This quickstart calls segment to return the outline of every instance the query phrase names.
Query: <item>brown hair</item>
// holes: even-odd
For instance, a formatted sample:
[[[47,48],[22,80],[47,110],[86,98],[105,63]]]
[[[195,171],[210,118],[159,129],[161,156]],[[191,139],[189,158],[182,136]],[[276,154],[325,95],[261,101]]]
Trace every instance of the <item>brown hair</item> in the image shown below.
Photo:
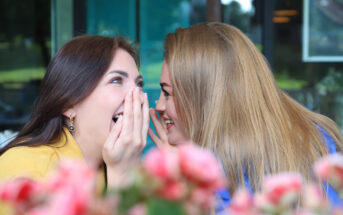
[[[187,133],[192,141],[213,151],[221,161],[226,172],[231,185],[232,193],[238,186],[243,186],[245,169],[250,183],[253,189],[259,189],[265,175],[285,171],[296,171],[302,173],[307,180],[312,180],[311,167],[314,161],[329,152],[318,126],[320,125],[332,137],[335,142],[337,150],[342,150],[342,138],[336,124],[325,116],[309,111],[287,95],[277,86],[267,63],[263,56],[249,39],[237,28],[221,23],[201,24],[178,30],[168,35],[165,42],[165,52],[164,56],[169,68],[177,112],[185,127]]]
[[[138,58],[135,51],[125,39],[121,37],[114,38],[99,36],[79,36],[66,43],[56,54],[48,66],[47,71],[43,79],[40,90],[30,117],[28,121],[15,139],[8,144],[7,146],[0,150],[0,155],[10,148],[17,146],[36,146],[40,145],[53,144],[55,140],[60,139],[63,134],[64,119],[63,112],[86,98],[95,88],[103,75],[109,67],[117,49],[121,48],[127,51],[135,60],[138,65]]]

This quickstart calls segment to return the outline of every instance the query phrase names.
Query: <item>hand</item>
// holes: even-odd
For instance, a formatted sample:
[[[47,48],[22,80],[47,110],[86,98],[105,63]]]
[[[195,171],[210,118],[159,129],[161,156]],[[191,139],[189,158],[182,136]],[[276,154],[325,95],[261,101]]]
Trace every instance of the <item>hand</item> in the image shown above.
[[[155,128],[157,135],[154,132],[151,128],[149,128],[148,133],[150,137],[156,146],[161,149],[173,150],[174,148],[168,141],[168,133],[165,123],[161,122],[158,118],[157,113],[155,109],[150,109],[149,111],[151,119]]]
[[[107,168],[108,187],[118,187],[125,186],[125,182],[129,182],[129,174],[133,167],[139,162],[142,151],[146,144],[147,133],[149,125],[149,112],[147,95],[140,92],[139,88],[136,88],[133,93],[131,89],[130,92],[126,95],[125,99],[123,116],[119,118],[111,130],[110,134],[105,143],[103,149],[103,158]]]

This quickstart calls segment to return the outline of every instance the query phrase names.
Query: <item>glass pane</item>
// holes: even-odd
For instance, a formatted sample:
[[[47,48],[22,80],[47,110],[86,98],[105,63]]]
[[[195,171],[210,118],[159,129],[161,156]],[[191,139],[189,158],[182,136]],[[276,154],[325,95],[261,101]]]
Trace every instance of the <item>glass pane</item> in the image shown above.
[[[343,64],[335,62],[326,63],[316,62],[303,62],[302,57],[302,50],[304,46],[302,38],[304,8],[302,2],[295,0],[289,0],[287,1],[276,1],[274,13],[274,56],[273,69],[278,85],[289,93],[293,97],[308,108],[332,118],[342,129],[343,125],[343,96],[342,92],[343,88]],[[315,17],[318,23],[324,22],[328,25],[334,25],[325,21],[330,18],[322,12]],[[323,45],[323,43],[311,40],[309,46]],[[322,29],[317,32],[314,36],[329,33]],[[337,28],[334,32],[338,32]]]
[[[305,0],[304,3],[304,25],[306,26],[304,29],[305,33],[304,42],[306,45],[305,54],[306,52],[305,60],[314,61],[343,61],[343,2],[336,0],[331,1]]]
[[[58,49],[62,46],[73,37],[73,1],[67,0],[51,0],[51,27],[52,43],[51,56],[54,56]]]
[[[262,13],[263,11],[256,8],[257,1],[249,0],[222,0],[223,22],[230,24],[238,28],[248,36],[255,44],[262,51],[262,27],[261,18],[263,15]],[[261,1],[258,2],[261,3]]]
[[[119,34],[131,40],[136,40],[136,0],[129,0],[125,1],[119,0],[104,0],[100,1],[94,0],[87,0],[86,11],[87,27],[86,34],[92,35],[114,36]]]
[[[0,27],[0,57],[0,131],[6,129],[19,130],[27,120],[33,104],[39,89],[41,79],[44,75],[45,69],[50,59],[50,1],[42,0],[31,0],[21,1],[20,4],[16,1],[4,0],[0,2]]]
[[[145,83],[145,90],[148,94],[150,107],[155,107],[155,101],[159,98],[160,90],[159,82],[163,59],[163,45],[166,35],[170,32],[174,32],[177,28],[189,26],[190,18],[190,3],[186,0],[177,0],[173,1],[165,0],[140,0],[140,42],[141,70]],[[152,143],[149,137],[147,149],[152,146]],[[151,127],[153,127],[151,122]]]

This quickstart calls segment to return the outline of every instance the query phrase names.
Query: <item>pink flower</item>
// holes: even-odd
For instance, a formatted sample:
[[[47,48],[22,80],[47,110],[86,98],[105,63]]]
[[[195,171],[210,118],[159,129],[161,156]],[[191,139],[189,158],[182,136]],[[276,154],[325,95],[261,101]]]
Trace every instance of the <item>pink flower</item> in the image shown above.
[[[332,154],[324,157],[315,163],[314,170],[316,174],[320,179],[328,181],[334,188],[338,190],[338,191],[343,190],[343,155],[338,153],[334,154]]]
[[[257,210],[256,210],[253,197],[249,191],[245,189],[238,189],[233,196],[230,206],[227,209],[228,214],[237,215],[248,215],[257,214]]]
[[[262,211],[268,211],[272,212],[276,210],[276,207],[272,204],[264,193],[256,193],[254,199],[254,201],[256,208]]]
[[[36,198],[40,195],[42,195],[44,190],[44,186],[28,178],[18,178],[7,182],[1,186],[0,191],[0,199],[5,202],[7,202],[11,204],[16,205],[16,207],[25,207],[31,205]]]
[[[183,175],[190,180],[196,183],[206,184],[210,184],[214,186],[214,188],[220,188],[225,186],[225,180],[223,172],[219,164],[213,154],[208,151],[202,149],[193,145],[189,144],[184,144],[179,147],[179,156],[180,168]]]
[[[60,163],[57,169],[52,176],[51,174],[47,182],[49,189],[52,191],[60,189],[61,187],[70,186],[75,186],[79,189],[85,188],[87,189],[93,187],[95,183],[95,172],[94,168],[90,167],[84,162],[77,160],[69,160]]]
[[[163,197],[170,200],[175,201],[180,200],[185,196],[187,189],[186,185],[181,181],[168,181],[160,190],[159,188],[158,194]]]
[[[147,213],[147,209],[145,205],[143,204],[138,204],[134,206],[128,211],[128,215],[146,215]]]
[[[308,208],[309,209],[317,210],[321,209],[328,208],[329,205],[327,199],[324,198],[324,194],[322,193],[320,188],[317,185],[313,184],[309,184],[305,186],[303,196],[302,196],[304,207]]]
[[[263,189],[264,195],[266,195],[267,200],[271,203],[275,205],[287,205],[293,202],[302,188],[303,180],[301,175],[296,173],[278,173],[280,174],[273,175],[266,177],[263,183]]]
[[[191,190],[189,199],[190,201],[191,202],[202,207],[202,208],[209,209],[214,205],[214,191],[207,188],[198,186]]]
[[[176,152],[172,151],[162,150],[157,149],[153,149],[148,152],[148,153],[144,159],[143,164],[144,167],[147,172],[153,176],[163,180],[175,180],[179,178],[180,178],[180,173],[178,161],[178,156]]]
[[[254,205],[253,197],[252,196],[249,191],[248,191],[245,189],[239,189],[241,190],[237,190],[234,195],[231,202],[231,207],[237,210],[240,210],[253,207]]]
[[[54,214],[58,214],[73,215],[82,214],[86,212],[93,199],[95,196],[95,173],[94,169],[90,167],[85,163],[80,161],[74,160],[74,161],[61,162],[56,172],[51,176],[47,182],[47,186],[50,192],[54,193],[53,194],[50,199],[48,204],[46,205],[50,213]],[[62,204],[64,207],[60,208]]]

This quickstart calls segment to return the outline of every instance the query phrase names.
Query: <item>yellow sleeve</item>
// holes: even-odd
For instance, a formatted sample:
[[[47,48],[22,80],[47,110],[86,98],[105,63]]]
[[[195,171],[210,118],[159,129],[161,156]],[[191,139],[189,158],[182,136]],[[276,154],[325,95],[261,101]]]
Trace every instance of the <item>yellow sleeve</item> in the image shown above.
[[[18,146],[10,149],[0,156],[0,181],[11,179],[19,177],[27,177],[40,180],[45,178],[48,173],[55,168],[58,158],[56,152],[49,147],[43,146],[34,147]]]

